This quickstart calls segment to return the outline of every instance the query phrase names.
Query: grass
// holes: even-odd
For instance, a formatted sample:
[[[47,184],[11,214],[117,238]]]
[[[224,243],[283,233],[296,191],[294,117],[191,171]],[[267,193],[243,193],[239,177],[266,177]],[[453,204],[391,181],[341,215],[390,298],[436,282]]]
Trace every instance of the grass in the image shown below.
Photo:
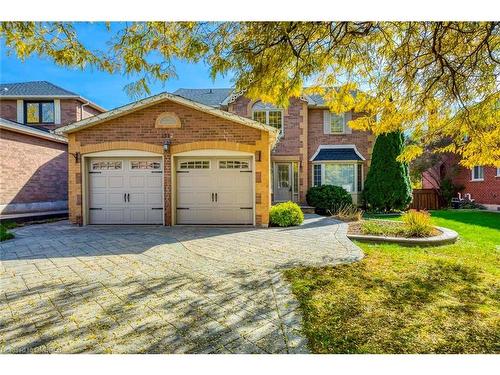
[[[395,244],[379,244],[357,243],[367,255],[361,262],[334,267],[293,269],[286,271],[286,277],[291,282],[293,291],[299,300],[304,318],[304,332],[309,340],[310,349],[317,353],[500,353],[500,214],[475,211],[435,211],[432,216],[435,225],[451,228],[459,233],[460,239],[454,244],[431,248],[415,248],[401,247]]]
[[[0,224],[0,242],[3,241],[14,238],[14,235],[10,232],[8,230],[8,226],[3,225],[5,224]]]

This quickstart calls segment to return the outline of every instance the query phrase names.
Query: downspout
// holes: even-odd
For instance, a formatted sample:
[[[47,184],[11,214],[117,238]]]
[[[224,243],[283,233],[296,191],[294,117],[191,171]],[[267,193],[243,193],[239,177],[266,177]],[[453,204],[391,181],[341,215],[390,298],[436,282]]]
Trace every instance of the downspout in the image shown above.
[[[83,117],[83,107],[86,106],[87,106],[91,103],[88,101],[85,102],[87,103],[83,103],[80,107],[80,120],[81,120],[85,119]]]

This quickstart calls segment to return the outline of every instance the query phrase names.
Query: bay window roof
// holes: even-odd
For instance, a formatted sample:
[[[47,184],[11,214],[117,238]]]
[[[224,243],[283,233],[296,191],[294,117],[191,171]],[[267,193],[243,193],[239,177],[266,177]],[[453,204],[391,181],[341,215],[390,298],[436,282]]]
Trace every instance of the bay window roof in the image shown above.
[[[317,161],[315,162],[324,161],[361,161],[366,160],[358,151],[355,145],[321,145],[311,159],[311,161]]]

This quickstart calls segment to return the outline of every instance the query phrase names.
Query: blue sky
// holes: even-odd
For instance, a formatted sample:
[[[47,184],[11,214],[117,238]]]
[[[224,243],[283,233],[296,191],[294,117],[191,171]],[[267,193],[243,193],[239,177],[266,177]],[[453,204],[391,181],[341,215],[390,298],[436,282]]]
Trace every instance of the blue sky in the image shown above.
[[[123,90],[124,86],[135,79],[116,74],[112,75],[99,71],[72,69],[58,66],[47,59],[32,57],[22,63],[13,53],[8,57],[6,48],[2,40],[0,59],[0,83],[8,83],[28,81],[48,81],[80,95],[108,109],[120,106],[132,101]],[[214,83],[210,78],[208,67],[202,63],[194,64],[176,60],[175,65],[178,78],[173,78],[163,84],[157,83],[151,86],[152,95],[164,91],[172,92],[179,88],[208,88],[231,87],[230,77],[218,77]],[[76,27],[82,41],[90,48],[104,48],[105,42],[109,37],[102,23],[80,23]],[[120,27],[120,24],[114,24],[112,30]]]

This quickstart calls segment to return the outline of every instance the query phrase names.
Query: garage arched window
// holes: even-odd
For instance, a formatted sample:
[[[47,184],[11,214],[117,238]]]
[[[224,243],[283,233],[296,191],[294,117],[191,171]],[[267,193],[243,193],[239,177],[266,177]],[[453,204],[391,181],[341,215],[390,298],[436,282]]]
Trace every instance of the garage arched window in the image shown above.
[[[252,116],[254,120],[273,127],[280,130],[280,135],[283,135],[283,110],[275,107],[273,105],[261,102],[256,102],[252,108]]]

